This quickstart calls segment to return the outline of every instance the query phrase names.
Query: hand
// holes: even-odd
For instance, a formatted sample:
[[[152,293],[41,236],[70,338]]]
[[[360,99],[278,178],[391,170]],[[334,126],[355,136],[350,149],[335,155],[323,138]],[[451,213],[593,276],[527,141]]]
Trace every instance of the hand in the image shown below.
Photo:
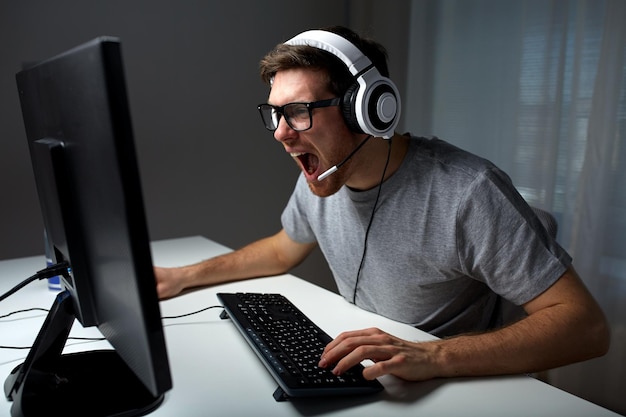
[[[154,271],[157,288],[157,292],[159,299],[164,299],[173,297],[179,294],[184,288],[179,278],[180,272],[180,268],[172,268],[154,267]]]
[[[367,379],[374,379],[387,374],[391,374],[406,380],[416,381],[430,379],[437,376],[432,359],[437,348],[436,344],[428,342],[422,343],[411,342],[395,337],[376,328],[342,333],[334,340],[327,345],[321,357],[319,366],[323,368],[336,364],[333,370],[334,374],[339,375],[366,359],[372,360],[375,364],[364,369],[363,376]]]

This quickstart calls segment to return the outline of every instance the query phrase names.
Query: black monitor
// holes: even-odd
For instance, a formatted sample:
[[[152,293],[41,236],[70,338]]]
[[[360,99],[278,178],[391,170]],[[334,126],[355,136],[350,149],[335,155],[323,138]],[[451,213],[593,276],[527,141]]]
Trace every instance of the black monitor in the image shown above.
[[[97,416],[104,415],[142,415],[156,408],[172,385],[154,275],[125,83],[120,43],[117,38],[101,37],[24,70],[16,75],[27,139],[49,247],[53,249],[54,262],[69,266],[62,278],[63,291],[58,295],[26,360],[7,377],[4,388],[8,400],[13,401],[12,416],[65,415]],[[84,326],[96,326],[114,348],[73,354],[61,353],[75,318]]]

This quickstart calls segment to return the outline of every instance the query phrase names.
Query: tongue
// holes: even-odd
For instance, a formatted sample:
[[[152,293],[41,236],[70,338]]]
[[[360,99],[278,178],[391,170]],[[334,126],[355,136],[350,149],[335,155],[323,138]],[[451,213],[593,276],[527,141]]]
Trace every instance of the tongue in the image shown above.
[[[303,164],[307,173],[312,174],[316,172],[319,166],[319,161],[318,157],[312,154],[306,154],[302,159]]]

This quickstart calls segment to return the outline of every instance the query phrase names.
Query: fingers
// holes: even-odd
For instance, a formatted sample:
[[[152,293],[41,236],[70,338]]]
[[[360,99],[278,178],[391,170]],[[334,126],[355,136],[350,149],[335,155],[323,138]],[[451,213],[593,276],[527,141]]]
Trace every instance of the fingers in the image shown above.
[[[322,357],[329,353],[342,344],[350,343],[354,338],[361,337],[365,337],[373,335],[373,334],[382,333],[379,329],[373,328],[361,330],[346,332],[342,333],[336,338],[327,345],[323,352]]]
[[[342,374],[361,362],[366,359],[372,360],[375,364],[364,369],[363,376],[367,379],[373,379],[390,372],[384,366],[395,356],[392,350],[389,346],[380,346],[366,345],[364,346],[359,346],[338,361],[332,371],[334,374],[338,375]]]
[[[333,373],[340,374],[346,371],[364,360],[368,359],[376,362],[388,360],[393,356],[394,352],[393,348],[396,343],[396,339],[376,328],[362,330],[342,333],[336,339],[329,343],[323,353],[318,366],[325,368],[334,365]],[[367,374],[378,374],[377,368],[369,370]]]
[[[374,364],[365,368],[362,375],[367,379],[374,379],[387,374],[391,374],[406,380],[424,380],[433,378],[437,376],[437,369],[433,358],[433,353],[437,348],[436,344],[410,342],[396,337],[375,328],[343,333],[326,346],[318,366],[325,368],[332,367],[332,372],[337,375],[341,374],[365,360],[372,360]]]

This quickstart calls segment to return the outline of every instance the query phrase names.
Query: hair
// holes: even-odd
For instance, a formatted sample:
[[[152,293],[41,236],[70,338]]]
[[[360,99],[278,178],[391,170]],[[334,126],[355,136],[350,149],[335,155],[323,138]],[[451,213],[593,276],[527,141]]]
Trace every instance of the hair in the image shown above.
[[[345,65],[340,59],[331,53],[315,47],[304,45],[288,45],[281,42],[260,61],[260,76],[265,83],[271,86],[273,79],[277,72],[291,69],[302,68],[326,72],[328,86],[331,92],[337,95],[343,95],[354,82],[354,78]],[[365,55],[370,59],[382,76],[389,77],[387,62],[387,53],[385,47],[374,41],[360,36],[350,29],[340,26],[334,26],[320,29],[340,35],[352,43]]]

